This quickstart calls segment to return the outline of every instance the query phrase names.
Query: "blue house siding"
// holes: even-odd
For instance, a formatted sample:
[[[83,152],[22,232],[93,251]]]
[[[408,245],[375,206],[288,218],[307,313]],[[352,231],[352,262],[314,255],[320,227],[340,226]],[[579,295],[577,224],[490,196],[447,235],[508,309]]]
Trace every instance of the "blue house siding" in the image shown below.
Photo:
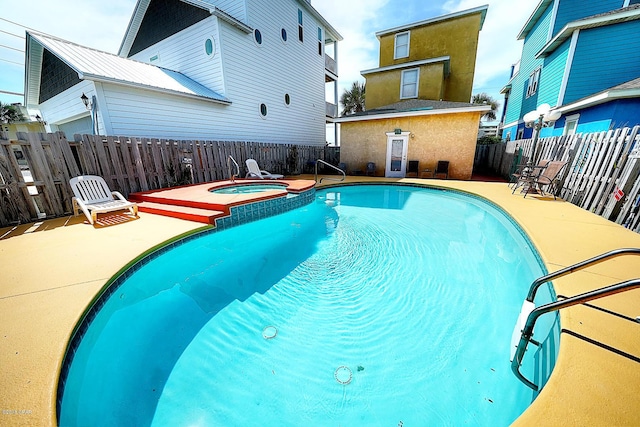
[[[640,76],[640,61],[637,54],[640,50],[640,21],[629,22],[581,31],[575,53],[563,104],[567,104],[590,95],[625,82],[636,76]],[[606,62],[597,59],[606,57]]]
[[[565,25],[571,22],[577,20],[587,17],[607,12],[616,9],[623,7],[623,0],[591,0],[587,1],[581,0],[562,0],[559,5],[553,32],[554,37]]]
[[[505,121],[507,123],[519,120],[525,113],[537,107],[539,90],[535,95],[528,98],[526,96],[529,78],[532,72],[543,65],[544,59],[536,59],[535,54],[547,43],[547,35],[551,17],[552,7],[552,3],[547,8],[532,30],[525,39],[523,47],[522,56],[519,73],[514,79],[512,83],[512,89]],[[540,79],[543,79],[542,73]]]
[[[632,127],[636,125],[640,125],[640,99],[621,99],[604,104],[601,104],[581,111],[577,129],[578,132],[587,132],[607,130],[611,128],[628,127]],[[609,120],[602,120],[603,117]]]
[[[559,136],[563,134],[566,120],[566,116],[571,116],[579,113],[578,125],[576,129],[576,133],[583,133],[607,131],[611,129],[623,127],[632,127],[640,124],[640,99],[634,98],[629,99],[621,99],[602,104],[576,111],[568,112],[557,121],[551,133],[544,136]]]
[[[539,89],[538,104],[547,103],[552,106],[556,106],[558,102],[559,91],[564,76],[568,54],[571,39],[568,39],[557,49],[550,55],[544,59],[544,64],[541,75]]]

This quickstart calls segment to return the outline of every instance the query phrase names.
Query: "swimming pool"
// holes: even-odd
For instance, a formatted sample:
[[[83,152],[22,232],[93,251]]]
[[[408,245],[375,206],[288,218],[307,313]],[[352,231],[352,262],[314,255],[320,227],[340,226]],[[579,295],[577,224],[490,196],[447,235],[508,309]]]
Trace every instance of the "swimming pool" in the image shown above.
[[[318,191],[314,203],[283,214],[196,238],[154,257],[130,275],[110,297],[88,327],[75,354],[68,355],[69,373],[61,382],[62,397],[58,414],[61,425],[123,424],[123,420],[132,425],[326,425],[397,426],[449,424],[508,425],[531,403],[531,392],[512,375],[508,360],[511,331],[530,281],[544,273],[534,252],[520,231],[498,210],[479,199],[452,192],[421,188],[375,185],[340,187]]]
[[[250,194],[262,192],[270,190],[286,190],[287,184],[234,184],[236,185],[226,186],[221,188],[210,190],[212,193],[223,194]]]

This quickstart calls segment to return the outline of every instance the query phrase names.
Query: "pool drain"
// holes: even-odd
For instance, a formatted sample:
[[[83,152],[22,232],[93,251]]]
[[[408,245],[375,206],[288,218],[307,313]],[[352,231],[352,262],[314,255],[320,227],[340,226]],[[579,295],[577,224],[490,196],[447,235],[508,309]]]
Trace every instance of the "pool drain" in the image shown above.
[[[274,326],[268,326],[263,329],[262,335],[264,339],[273,339],[277,334],[277,328]]]
[[[334,376],[337,382],[341,384],[346,385],[350,383],[352,379],[352,371],[347,367],[345,366],[341,366],[335,370]]]

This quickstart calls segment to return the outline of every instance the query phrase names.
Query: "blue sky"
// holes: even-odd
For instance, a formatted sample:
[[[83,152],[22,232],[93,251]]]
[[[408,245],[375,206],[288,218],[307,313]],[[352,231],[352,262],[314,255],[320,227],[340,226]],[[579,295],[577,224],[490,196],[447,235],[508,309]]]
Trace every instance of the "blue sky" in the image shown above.
[[[339,45],[339,94],[355,80],[364,81],[359,71],[378,67],[378,41],[375,36],[376,32],[394,27],[488,4],[489,8],[485,23],[480,35],[473,93],[486,92],[499,101],[504,101],[499,91],[508,82],[510,66],[520,58],[522,42],[516,40],[517,35],[537,4],[539,0],[519,0],[516,7],[513,0],[478,1],[468,0],[430,1],[426,0],[312,0],[312,4],[334,27],[345,38]],[[24,84],[24,26],[86,46],[116,54],[137,0],[56,0],[30,0],[19,6],[10,0],[0,0],[0,91],[22,93]],[[0,101],[4,103],[23,102],[23,97],[0,93]]]

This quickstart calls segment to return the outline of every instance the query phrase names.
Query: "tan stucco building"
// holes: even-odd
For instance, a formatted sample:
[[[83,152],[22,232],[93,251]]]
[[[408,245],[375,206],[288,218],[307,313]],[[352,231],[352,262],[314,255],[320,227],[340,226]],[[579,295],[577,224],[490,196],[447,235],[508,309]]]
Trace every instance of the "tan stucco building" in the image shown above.
[[[443,160],[449,161],[449,178],[467,180],[471,178],[480,116],[490,108],[486,106],[440,101],[413,100],[391,105],[383,111],[375,110],[352,116],[346,116],[340,119],[341,127],[341,161],[347,165],[348,172],[365,171],[367,163],[372,162],[376,165],[375,176],[393,176],[404,177],[406,172],[406,162],[413,159],[419,161],[418,177],[431,177],[438,161]]]
[[[366,112],[339,118],[341,141],[341,160],[351,172],[365,171],[367,162],[375,162],[377,176],[404,177],[409,160],[419,161],[419,175],[430,176],[426,169],[433,170],[439,160],[449,161],[449,178],[467,179],[471,177],[480,117],[490,110],[489,106],[470,104],[479,34],[489,6],[476,8],[378,32],[376,36],[380,43],[379,67],[361,72],[366,80]]]

